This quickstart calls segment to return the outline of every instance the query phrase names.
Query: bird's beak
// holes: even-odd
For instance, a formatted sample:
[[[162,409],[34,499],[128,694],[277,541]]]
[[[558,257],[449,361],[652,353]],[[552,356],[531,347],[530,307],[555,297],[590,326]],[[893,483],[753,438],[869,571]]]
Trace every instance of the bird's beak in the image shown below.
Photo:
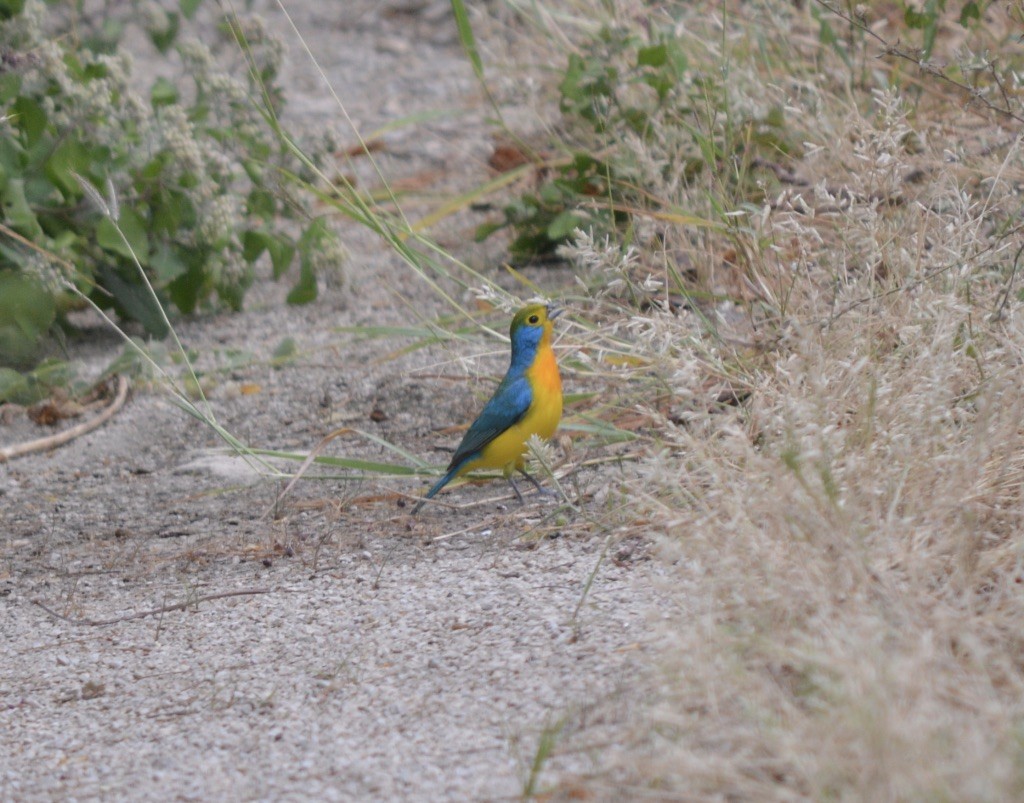
[[[564,309],[557,307],[553,306],[549,306],[546,308],[548,320],[553,320],[563,313]]]

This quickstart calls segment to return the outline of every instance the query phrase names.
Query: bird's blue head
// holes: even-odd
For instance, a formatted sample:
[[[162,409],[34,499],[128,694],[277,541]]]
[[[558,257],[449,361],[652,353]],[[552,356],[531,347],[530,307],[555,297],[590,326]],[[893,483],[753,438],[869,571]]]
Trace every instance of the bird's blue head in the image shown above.
[[[543,342],[550,343],[554,320],[563,310],[541,304],[533,304],[520,309],[513,318],[510,328],[510,335],[512,346],[512,361],[514,365],[519,360],[530,361]]]

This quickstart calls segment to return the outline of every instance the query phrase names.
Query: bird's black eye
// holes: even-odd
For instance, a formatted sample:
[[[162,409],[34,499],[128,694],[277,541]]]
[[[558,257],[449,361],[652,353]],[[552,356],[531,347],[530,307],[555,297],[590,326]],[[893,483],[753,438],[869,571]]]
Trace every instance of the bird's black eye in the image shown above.
[[[532,324],[533,325],[538,323],[539,321],[539,316],[535,314],[531,315],[528,319],[528,323]]]

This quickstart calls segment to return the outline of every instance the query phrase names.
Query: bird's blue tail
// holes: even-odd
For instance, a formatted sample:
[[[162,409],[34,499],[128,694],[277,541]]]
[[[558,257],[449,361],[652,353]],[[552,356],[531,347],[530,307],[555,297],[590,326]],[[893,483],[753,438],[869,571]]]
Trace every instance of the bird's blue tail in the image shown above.
[[[437,483],[435,483],[420,501],[417,503],[412,512],[413,516],[420,511],[426,500],[430,499],[435,496],[438,492],[456,476],[464,463],[452,467]]]

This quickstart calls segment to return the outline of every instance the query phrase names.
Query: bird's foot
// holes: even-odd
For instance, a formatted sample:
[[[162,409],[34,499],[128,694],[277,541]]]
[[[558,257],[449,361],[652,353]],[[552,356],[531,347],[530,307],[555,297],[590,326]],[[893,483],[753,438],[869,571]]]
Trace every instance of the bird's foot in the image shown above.
[[[553,490],[546,489],[532,476],[523,469],[518,469],[520,473],[532,483],[539,495],[550,497],[556,496]]]

